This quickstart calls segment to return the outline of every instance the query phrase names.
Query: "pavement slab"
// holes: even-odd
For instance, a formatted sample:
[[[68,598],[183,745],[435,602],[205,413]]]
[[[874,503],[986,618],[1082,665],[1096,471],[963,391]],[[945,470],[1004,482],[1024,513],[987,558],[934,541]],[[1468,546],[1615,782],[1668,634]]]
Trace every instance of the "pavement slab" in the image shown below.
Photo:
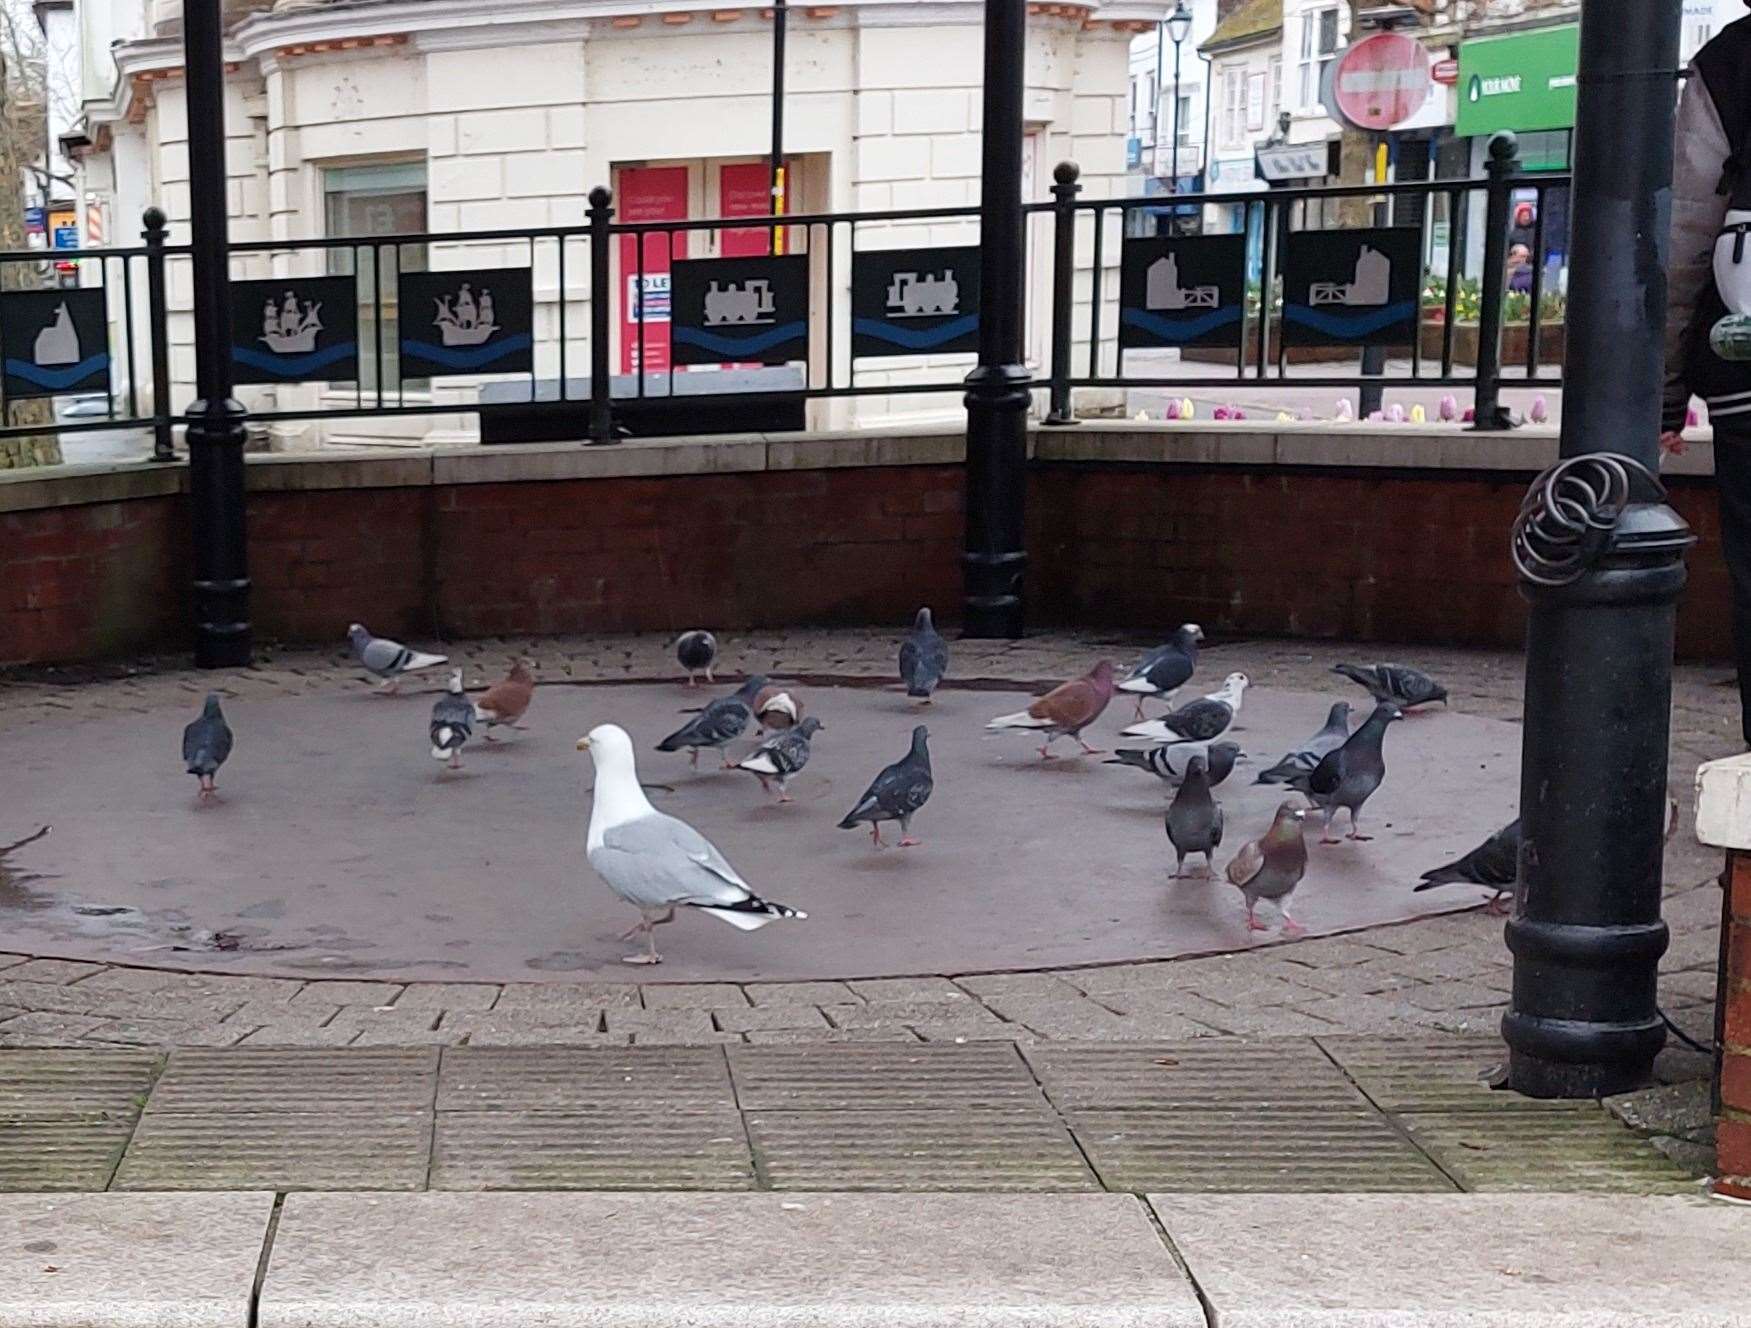
[[[0,1323],[19,1328],[249,1328],[253,1283],[275,1199],[270,1193],[212,1195],[0,1195]]]
[[[107,1187],[135,1128],[132,1118],[56,1120],[0,1120],[0,1192],[98,1191]]]
[[[744,1110],[839,1110],[908,1109],[922,1106],[1036,1111],[1045,1105],[1036,1081],[1012,1044],[922,1046],[893,1043],[845,1043],[826,1050],[801,1047],[738,1047],[727,1050],[739,1101]]]
[[[247,1190],[422,1189],[428,1181],[433,1117],[429,1114],[302,1113],[218,1113],[148,1112],[132,1136],[112,1186],[118,1190]]]
[[[314,1049],[183,1049],[172,1054],[147,1105],[150,1113],[355,1113],[429,1110],[433,1101],[438,1053],[432,1049],[371,1049],[337,1053]]]
[[[1572,1111],[1408,1112],[1399,1117],[1410,1137],[1468,1190],[1543,1190],[1651,1192],[1694,1192],[1699,1182],[1597,1106],[1587,1105]]]
[[[821,1323],[843,1328],[1206,1328],[1199,1299],[1137,1199],[1106,1195],[691,1194],[293,1195],[286,1199],[261,1295],[258,1328],[529,1328],[629,1328],[709,1324],[717,1328],[790,1328]]]
[[[1466,1037],[1444,1036],[1421,1039],[1322,1036],[1316,1041],[1375,1104],[1385,1110],[1451,1112],[1521,1110],[1533,1111],[1572,1110],[1589,1104],[1552,1099],[1537,1099],[1490,1088],[1488,1078],[1506,1060],[1506,1049],[1499,1037]]]
[[[714,1048],[542,1048],[461,1048],[444,1052],[436,1101],[439,1110],[569,1110],[603,1107],[703,1111],[734,1106],[736,1101],[722,1052]]]
[[[128,1118],[138,1115],[162,1058],[148,1052],[65,1050],[17,1050],[6,1054],[0,1074],[0,1121]]]
[[[1367,1105],[1365,1098],[1312,1042],[1301,1040],[1272,1041],[1262,1055],[1259,1043],[1204,1040],[1142,1044],[1038,1044],[1025,1051],[1049,1097],[1061,1110],[1108,1109],[1256,1110],[1263,1113],[1321,1111],[1352,1112]]]
[[[706,1110],[600,1108],[587,1111],[442,1111],[437,1116],[430,1185],[435,1190],[695,1190],[752,1189],[756,1179],[742,1117],[730,1106]]]

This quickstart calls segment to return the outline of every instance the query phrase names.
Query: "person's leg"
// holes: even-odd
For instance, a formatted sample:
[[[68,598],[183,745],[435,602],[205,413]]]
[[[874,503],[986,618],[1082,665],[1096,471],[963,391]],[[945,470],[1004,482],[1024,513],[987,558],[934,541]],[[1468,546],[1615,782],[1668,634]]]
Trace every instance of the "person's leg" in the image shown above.
[[[1740,692],[1742,729],[1747,745],[1751,748],[1751,431],[1731,432],[1716,428],[1715,466],[1722,532],[1722,547],[1732,586],[1734,642]]]

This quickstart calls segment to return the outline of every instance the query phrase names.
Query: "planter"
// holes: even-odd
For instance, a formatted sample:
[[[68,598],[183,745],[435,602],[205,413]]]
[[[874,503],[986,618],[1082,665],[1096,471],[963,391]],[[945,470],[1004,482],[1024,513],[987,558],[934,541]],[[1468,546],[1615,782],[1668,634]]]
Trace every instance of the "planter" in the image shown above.
[[[1197,347],[1183,348],[1180,353],[1182,361],[1236,366],[1238,355],[1243,354],[1245,367],[1256,368],[1258,360],[1257,322],[1249,322],[1245,342],[1240,352],[1223,348]],[[1345,346],[1286,347],[1283,352],[1285,362],[1291,366],[1317,364],[1347,364],[1356,361],[1360,348]],[[1279,320],[1273,318],[1270,331],[1269,363],[1276,363]],[[1389,348],[1389,355],[1407,355],[1409,348]]]
[[[1566,323],[1557,321],[1542,323],[1539,328],[1538,365],[1555,368],[1562,366],[1566,339]],[[1522,366],[1526,363],[1530,329],[1528,323],[1509,323],[1503,329],[1500,363],[1507,367]],[[1453,330],[1452,351],[1454,365],[1476,367],[1480,326],[1475,322],[1456,322]],[[1421,329],[1420,355],[1424,361],[1439,364],[1443,342],[1443,324],[1426,322]]]

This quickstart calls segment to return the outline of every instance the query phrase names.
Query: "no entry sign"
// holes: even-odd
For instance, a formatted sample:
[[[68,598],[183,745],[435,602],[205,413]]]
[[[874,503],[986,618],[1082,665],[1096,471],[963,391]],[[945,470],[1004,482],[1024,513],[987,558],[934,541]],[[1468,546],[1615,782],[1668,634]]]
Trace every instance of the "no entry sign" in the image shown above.
[[[1337,60],[1332,83],[1333,113],[1357,129],[1387,131],[1416,115],[1427,99],[1433,82],[1429,53],[1417,40],[1396,32],[1379,32],[1352,44]]]

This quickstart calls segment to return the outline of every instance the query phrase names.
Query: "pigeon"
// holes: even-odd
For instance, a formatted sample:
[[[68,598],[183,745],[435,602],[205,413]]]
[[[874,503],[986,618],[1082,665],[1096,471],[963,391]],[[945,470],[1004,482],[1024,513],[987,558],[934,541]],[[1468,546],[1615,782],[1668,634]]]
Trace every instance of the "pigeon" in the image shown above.
[[[448,761],[450,770],[461,769],[461,752],[472,736],[476,713],[474,705],[463,693],[461,668],[452,671],[447,692],[439,696],[433,706],[430,725],[431,753],[435,760]]]
[[[1363,686],[1379,702],[1392,703],[1406,710],[1439,701],[1445,706],[1449,700],[1446,689],[1433,681],[1428,675],[1412,667],[1394,664],[1377,664],[1365,667],[1338,663],[1332,670]]]
[[[752,718],[752,703],[767,685],[767,677],[754,674],[733,695],[712,700],[699,714],[680,729],[664,738],[656,747],[658,751],[671,752],[687,748],[691,753],[691,765],[696,768],[700,748],[722,748],[745,731]],[[732,764],[725,757],[723,765],[727,770]]]
[[[507,678],[493,685],[474,700],[475,720],[485,725],[486,742],[497,742],[492,733],[493,727],[504,726],[521,730],[525,727],[521,722],[532,700],[535,685],[532,660],[524,657],[513,657]]]
[[[1189,761],[1184,779],[1166,814],[1165,823],[1167,836],[1178,856],[1173,880],[1185,876],[1184,861],[1190,853],[1204,854],[1207,876],[1213,872],[1212,855],[1221,842],[1223,829],[1223,812],[1212,796],[1205,757],[1193,756]]]
[[[1149,771],[1174,788],[1182,784],[1191,759],[1198,756],[1205,759],[1210,787],[1218,786],[1231,774],[1241,754],[1239,746],[1231,742],[1192,742],[1140,749],[1118,749],[1106,763],[1126,765]]]
[[[885,821],[897,821],[901,829],[900,847],[912,847],[920,843],[910,835],[910,819],[928,802],[934,787],[925,725],[913,729],[910,749],[906,756],[882,770],[856,804],[837,825],[841,829],[852,829],[865,822],[871,826],[873,844],[878,848],[883,847],[879,825]]]
[[[759,898],[713,844],[684,822],[654,809],[639,783],[632,743],[625,730],[610,723],[593,728],[576,746],[591,753],[597,775],[586,841],[586,855],[593,869],[617,895],[640,910],[642,921],[620,939],[648,938],[648,951],[623,956],[624,963],[653,964],[662,962],[656,947],[655,927],[673,921],[677,907],[693,907],[743,930],[755,930],[777,919],[805,919],[805,912]]]
[[[924,606],[918,610],[912,631],[901,645],[899,655],[899,674],[909,696],[929,705],[934,690],[946,673],[949,661],[948,643],[934,628],[931,610]]]
[[[1278,762],[1255,779],[1255,784],[1275,784],[1288,783],[1295,776],[1311,772],[1323,757],[1343,744],[1348,738],[1351,707],[1348,702],[1333,703],[1323,727],[1298,747],[1285,754]]]
[[[1179,628],[1168,643],[1148,653],[1118,685],[1118,691],[1136,694],[1135,718],[1141,720],[1143,716],[1143,699],[1153,695],[1167,699],[1190,679],[1195,668],[1198,643],[1204,640],[1204,633],[1196,623],[1186,623]]]
[[[1452,863],[1423,873],[1420,883],[1412,889],[1414,893],[1450,883],[1472,883],[1493,889],[1496,893],[1486,907],[1491,914],[1500,914],[1506,911],[1503,898],[1513,890],[1517,880],[1520,827],[1521,820],[1517,819],[1492,835],[1483,843]]]
[[[737,764],[736,768],[754,773],[759,779],[763,790],[770,792],[772,781],[776,780],[779,803],[791,802],[787,789],[788,779],[804,767],[810,756],[810,739],[823,727],[819,719],[809,716],[793,726],[775,733],[764,741],[747,757]]]
[[[1143,738],[1172,744],[1183,740],[1208,741],[1217,738],[1229,728],[1241,710],[1244,693],[1250,682],[1245,674],[1236,672],[1228,675],[1222,688],[1175,710],[1157,720],[1134,724],[1122,730],[1122,736]]]
[[[1285,936],[1299,936],[1306,930],[1288,913],[1289,899],[1305,874],[1308,857],[1303,831],[1306,809],[1295,803],[1286,801],[1279,806],[1270,829],[1261,839],[1247,842],[1226,868],[1227,879],[1241,890],[1246,902],[1248,932],[1268,929],[1256,920],[1254,910],[1260,899],[1274,902],[1282,913]]]
[[[1338,843],[1331,835],[1331,824],[1339,807],[1350,809],[1350,839],[1361,841],[1372,838],[1360,833],[1357,823],[1359,809],[1379,787],[1385,774],[1382,746],[1387,725],[1404,717],[1404,711],[1391,702],[1380,702],[1360,727],[1339,747],[1325,755],[1311,772],[1290,779],[1290,786],[1309,795],[1324,812],[1321,843]]]
[[[688,674],[687,686],[692,687],[697,685],[697,675],[703,671],[707,682],[714,682],[712,669],[717,653],[717,642],[712,633],[702,630],[691,630],[681,635],[676,641],[676,653],[678,661]]]
[[[1111,662],[1102,660],[1082,677],[1062,684],[1036,700],[1026,710],[996,718],[986,725],[987,730],[1021,729],[1047,733],[1046,743],[1039,749],[1042,760],[1050,758],[1050,744],[1062,735],[1077,739],[1085,754],[1100,754],[1080,738],[1080,733],[1102,713],[1110,701],[1114,688]]]
[[[446,656],[414,651],[393,640],[375,637],[362,625],[355,623],[349,626],[348,637],[356,657],[366,670],[382,680],[382,694],[392,694],[397,691],[402,673],[430,668],[448,662]]]
[[[222,713],[219,693],[209,693],[205,699],[202,714],[184,728],[182,752],[187,771],[199,779],[199,799],[204,802],[216,794],[216,773],[230,755],[233,744],[233,734]]]
[[[776,686],[769,685],[761,689],[750,705],[757,727],[763,732],[784,730],[792,727],[799,722],[802,716],[803,704],[792,693]]]

